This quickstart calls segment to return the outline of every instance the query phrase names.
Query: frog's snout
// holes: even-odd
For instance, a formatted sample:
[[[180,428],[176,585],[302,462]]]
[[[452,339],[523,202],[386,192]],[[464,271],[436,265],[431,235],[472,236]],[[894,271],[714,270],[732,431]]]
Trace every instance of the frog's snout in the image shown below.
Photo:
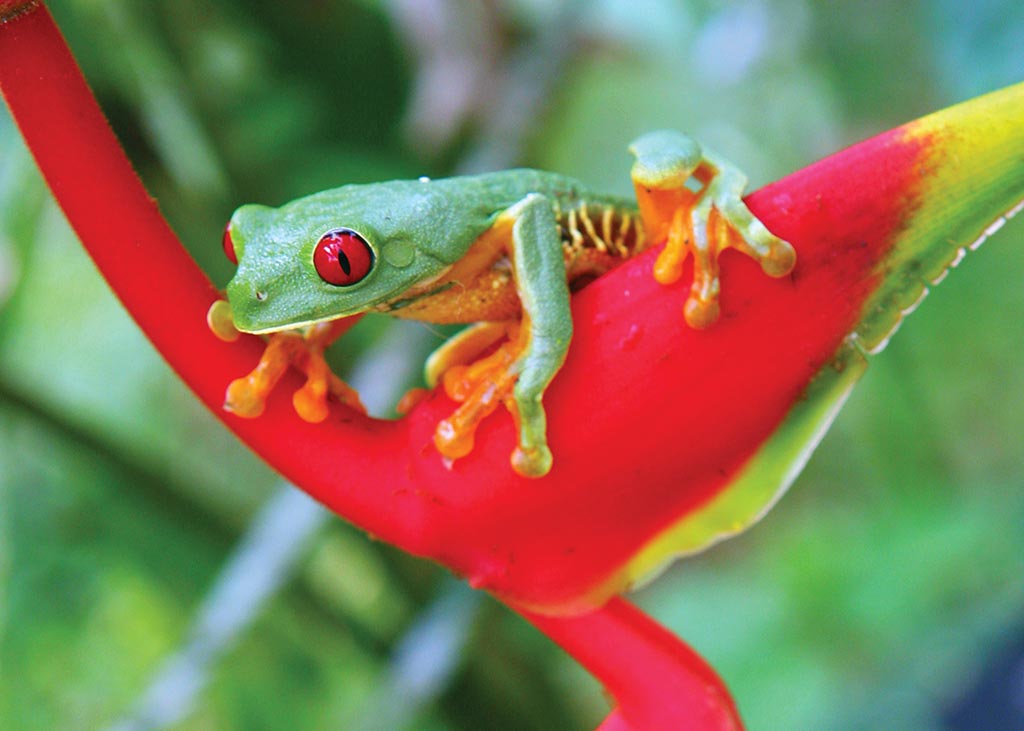
[[[266,329],[260,314],[263,304],[269,300],[268,289],[258,282],[246,281],[237,274],[227,286],[226,293],[227,299],[231,307],[232,317],[236,328],[241,331],[253,333]]]

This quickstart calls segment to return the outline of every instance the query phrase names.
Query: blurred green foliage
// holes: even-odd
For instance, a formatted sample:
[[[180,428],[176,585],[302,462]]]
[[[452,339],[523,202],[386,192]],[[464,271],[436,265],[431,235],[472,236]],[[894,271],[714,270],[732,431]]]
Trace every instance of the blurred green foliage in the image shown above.
[[[575,3],[569,23],[545,2],[248,1],[54,0],[49,4],[136,166],[193,255],[219,284],[231,274],[218,242],[231,209],[243,202],[278,203],[335,184],[450,172],[484,139],[506,81],[538,37],[564,37],[564,56],[541,88],[544,104],[516,130],[525,142],[515,163],[554,169],[620,193],[628,190],[627,142],[637,133],[663,126],[686,129],[737,162],[761,185],[851,142],[943,106],[1024,79],[1024,6],[1012,0],[854,3],[615,0]],[[709,658],[731,686],[751,729],[935,729],[991,657],[1024,625],[1024,222],[1016,219],[967,261],[910,320],[872,368],[790,495],[754,530],[674,569],[636,598]],[[278,480],[192,400],[111,297],[50,199],[7,116],[0,116],[0,729],[104,729],[127,713],[164,657],[182,643],[193,613],[246,525]],[[212,671],[211,684],[180,729],[350,729],[388,666],[389,649],[439,585],[444,572],[375,543],[336,519],[317,537],[297,571]],[[414,729],[587,729],[603,716],[607,705],[594,683],[535,632],[491,602],[475,624],[465,657],[449,688],[413,718]],[[347,340],[337,366],[347,369],[384,326],[378,320]]]

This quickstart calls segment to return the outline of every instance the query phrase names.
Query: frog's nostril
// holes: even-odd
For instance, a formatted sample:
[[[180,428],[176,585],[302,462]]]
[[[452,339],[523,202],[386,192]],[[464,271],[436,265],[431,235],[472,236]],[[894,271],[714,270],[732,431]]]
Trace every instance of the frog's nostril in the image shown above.
[[[267,292],[262,290],[255,290],[254,296],[256,300],[262,302],[267,299]]]

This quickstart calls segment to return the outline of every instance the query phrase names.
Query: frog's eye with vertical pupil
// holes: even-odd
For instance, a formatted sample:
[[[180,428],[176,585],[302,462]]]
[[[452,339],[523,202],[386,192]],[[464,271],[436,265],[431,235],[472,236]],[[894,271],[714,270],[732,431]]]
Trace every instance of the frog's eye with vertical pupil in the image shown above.
[[[374,263],[374,253],[364,238],[354,231],[342,228],[333,230],[323,235],[314,249],[313,258],[314,266],[318,274],[324,281],[337,286],[349,286],[358,283],[368,275]]]
[[[233,264],[237,265],[238,261],[231,235],[230,221],[225,227],[222,239],[222,245],[225,255]]]

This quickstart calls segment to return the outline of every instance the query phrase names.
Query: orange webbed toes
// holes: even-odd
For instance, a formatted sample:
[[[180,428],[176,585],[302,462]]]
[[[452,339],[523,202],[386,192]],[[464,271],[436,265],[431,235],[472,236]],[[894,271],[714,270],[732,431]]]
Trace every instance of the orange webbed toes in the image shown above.
[[[494,352],[468,365],[454,365],[441,375],[442,386],[449,397],[460,404],[452,416],[440,422],[435,432],[434,442],[438,450],[446,459],[453,460],[465,456],[473,450],[475,433],[482,420],[495,411],[501,403],[510,403],[517,376],[515,365],[523,348],[518,341],[518,328],[510,328],[510,339],[504,343]]]
[[[244,418],[256,418],[263,413],[267,398],[292,364],[306,375],[306,383],[293,394],[293,405],[300,418],[311,423],[320,423],[329,415],[329,396],[361,413],[366,413],[357,392],[332,373],[324,357],[324,345],[330,328],[313,328],[305,335],[297,331],[285,331],[271,334],[259,363],[248,375],[232,381],[225,394],[224,409]]]

